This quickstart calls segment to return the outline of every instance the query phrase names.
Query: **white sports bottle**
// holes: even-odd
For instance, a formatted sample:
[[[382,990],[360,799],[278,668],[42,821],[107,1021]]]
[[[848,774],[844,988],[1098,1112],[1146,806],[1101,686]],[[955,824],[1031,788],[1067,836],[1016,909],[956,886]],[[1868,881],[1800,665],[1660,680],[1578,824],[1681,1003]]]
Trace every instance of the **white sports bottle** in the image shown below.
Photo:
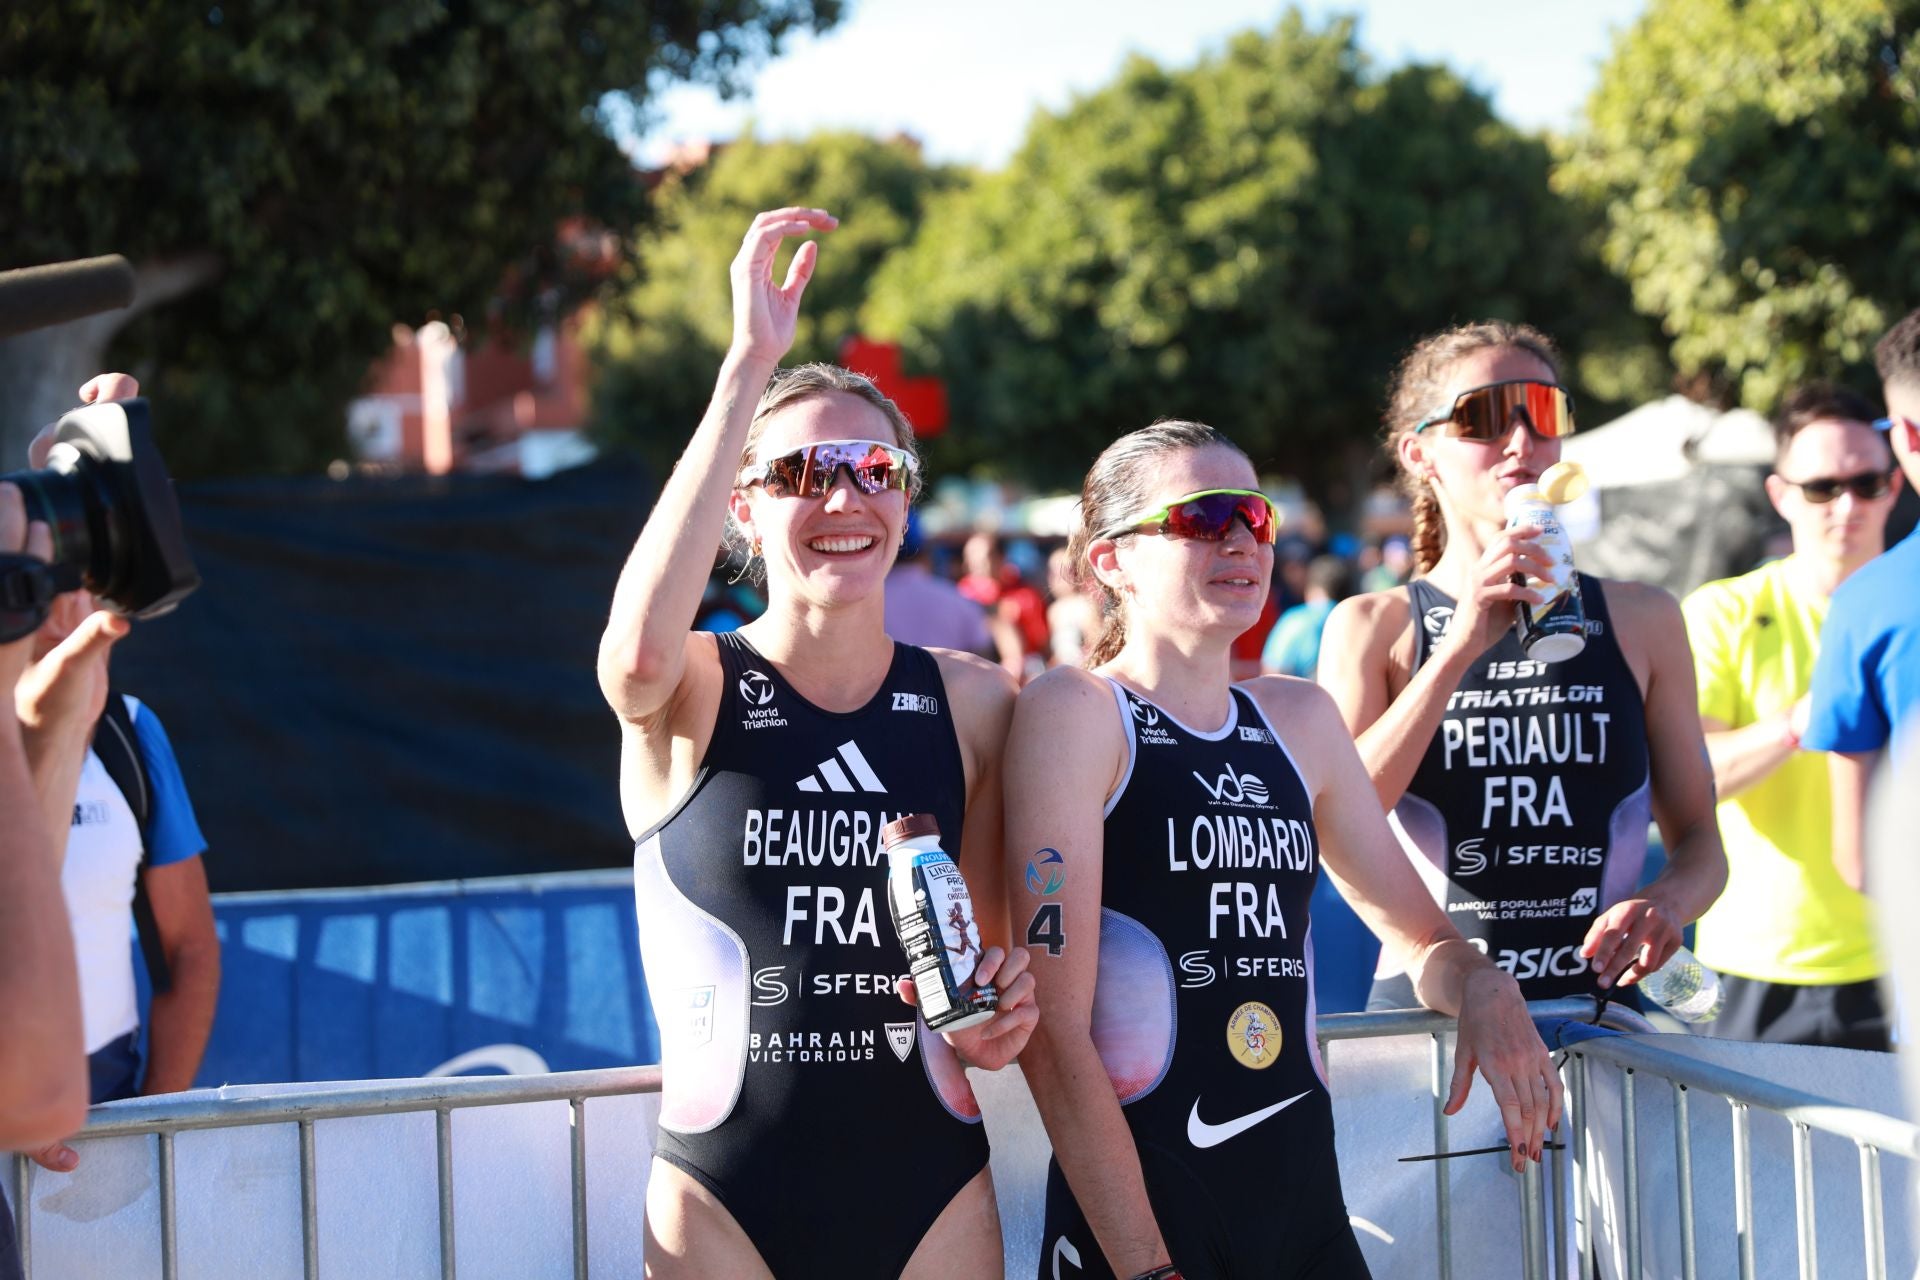
[[[914,813],[883,826],[879,837],[888,857],[887,896],[893,921],[916,986],[919,1006],[929,1028],[952,1032],[989,1020],[997,1009],[997,993],[992,986],[978,987],[972,976],[984,951],[968,888],[955,863],[942,849],[937,821],[931,815]]]
[[[1545,603],[1518,602],[1516,611],[1522,649],[1530,659],[1551,663],[1565,660],[1582,653],[1585,643],[1585,613],[1569,538],[1554,506],[1538,484],[1526,483],[1509,490],[1504,499],[1508,530],[1527,525],[1539,528],[1538,545],[1553,563],[1552,578],[1528,581],[1528,586],[1551,593]]]

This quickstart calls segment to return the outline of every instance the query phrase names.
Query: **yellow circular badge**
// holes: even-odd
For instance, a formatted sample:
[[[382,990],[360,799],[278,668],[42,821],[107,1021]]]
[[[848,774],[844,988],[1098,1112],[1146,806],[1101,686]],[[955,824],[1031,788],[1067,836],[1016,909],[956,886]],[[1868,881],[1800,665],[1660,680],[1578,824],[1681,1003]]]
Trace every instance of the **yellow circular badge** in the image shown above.
[[[1230,1017],[1227,1029],[1227,1041],[1230,1052],[1241,1065],[1257,1070],[1266,1068],[1278,1059],[1282,1044],[1282,1033],[1273,1009],[1260,1002],[1248,1002],[1239,1006]]]

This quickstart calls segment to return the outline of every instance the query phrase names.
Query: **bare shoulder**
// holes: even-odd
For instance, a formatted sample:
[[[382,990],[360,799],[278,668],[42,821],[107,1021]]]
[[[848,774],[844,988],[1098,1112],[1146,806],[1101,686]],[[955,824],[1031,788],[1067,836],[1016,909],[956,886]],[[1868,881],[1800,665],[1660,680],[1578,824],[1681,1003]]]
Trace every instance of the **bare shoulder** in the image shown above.
[[[1329,768],[1343,753],[1354,755],[1351,733],[1331,694],[1310,680],[1269,674],[1240,685],[1254,697],[1312,794],[1318,797],[1339,771]]]
[[[1126,763],[1126,737],[1112,685],[1103,678],[1078,668],[1063,666],[1046,671],[1020,691],[1009,736],[1007,788],[1033,794],[1036,786],[1058,799],[1070,793],[1073,799],[1089,798],[1096,803],[1118,784]]]
[[[1327,629],[1368,649],[1384,649],[1405,632],[1411,622],[1411,605],[1405,589],[1398,587],[1352,596],[1338,603],[1328,616]]]
[[[1676,639],[1684,640],[1686,629],[1680,602],[1672,593],[1657,585],[1628,580],[1602,579],[1601,584],[1607,607],[1623,646],[1643,650],[1655,657],[1665,656],[1660,652]]]
[[[1116,704],[1109,681],[1078,667],[1062,666],[1048,670],[1019,691],[1018,714],[1023,721],[1030,721],[1038,715],[1050,723],[1057,717],[1069,717],[1081,722],[1091,716],[1112,715]]]
[[[1598,579],[1604,593],[1609,613],[1619,616],[1622,623],[1643,622],[1656,625],[1680,619],[1680,603],[1672,593],[1657,585],[1632,580]]]
[[[957,708],[964,700],[970,703],[977,702],[988,707],[1003,707],[1009,711],[1019,690],[1013,676],[1002,667],[976,655],[943,648],[930,648],[926,651],[935,658],[944,684]]]
[[[1313,681],[1283,675],[1264,675],[1239,685],[1254,698],[1270,722],[1292,749],[1322,741],[1322,734],[1334,732],[1343,740],[1350,737],[1331,694]]]

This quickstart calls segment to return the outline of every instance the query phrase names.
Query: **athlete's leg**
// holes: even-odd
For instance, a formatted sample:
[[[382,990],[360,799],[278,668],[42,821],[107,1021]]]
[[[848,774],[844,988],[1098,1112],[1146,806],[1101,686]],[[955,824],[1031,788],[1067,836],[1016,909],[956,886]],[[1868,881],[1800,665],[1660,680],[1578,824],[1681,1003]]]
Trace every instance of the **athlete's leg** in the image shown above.
[[[645,1276],[652,1280],[704,1280],[719,1276],[749,1280],[773,1280],[755,1245],[725,1207],[704,1185],[665,1159],[653,1159],[646,1199],[644,1259]]]
[[[902,1276],[902,1280],[997,1280],[1004,1275],[1004,1255],[1000,1223],[990,1170],[984,1168],[951,1199],[915,1249]]]

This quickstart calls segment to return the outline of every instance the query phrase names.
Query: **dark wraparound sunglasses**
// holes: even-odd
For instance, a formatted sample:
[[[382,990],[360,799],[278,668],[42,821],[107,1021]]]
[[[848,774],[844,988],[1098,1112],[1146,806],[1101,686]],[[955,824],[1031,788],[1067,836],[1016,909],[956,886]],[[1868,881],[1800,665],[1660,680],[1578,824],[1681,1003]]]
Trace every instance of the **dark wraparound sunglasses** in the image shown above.
[[[1273,504],[1262,492],[1239,489],[1219,489],[1193,493],[1174,499],[1162,508],[1137,515],[1097,535],[1101,539],[1117,537],[1127,533],[1144,532],[1205,541],[1225,541],[1236,518],[1243,522],[1258,542],[1271,545],[1278,539],[1279,519]]]
[[[871,496],[893,488],[908,493],[918,473],[917,459],[902,449],[873,440],[837,440],[820,442],[750,465],[740,473],[739,488],[760,484],[772,496],[824,497],[832,488],[835,476],[843,467],[861,492]]]
[[[1446,436],[1485,442],[1506,438],[1517,420],[1524,423],[1535,435],[1545,438],[1561,438],[1572,434],[1575,428],[1572,398],[1563,388],[1549,383],[1515,379],[1472,388],[1457,395],[1450,409],[1425,419],[1415,427],[1416,434],[1441,423],[1447,424]]]
[[[1849,492],[1858,500],[1875,500],[1886,497],[1892,486],[1892,470],[1865,472],[1843,477],[1825,477],[1802,481],[1796,481],[1781,477],[1785,483],[1797,487],[1808,502],[1818,505],[1824,505],[1835,500],[1843,490]]]

